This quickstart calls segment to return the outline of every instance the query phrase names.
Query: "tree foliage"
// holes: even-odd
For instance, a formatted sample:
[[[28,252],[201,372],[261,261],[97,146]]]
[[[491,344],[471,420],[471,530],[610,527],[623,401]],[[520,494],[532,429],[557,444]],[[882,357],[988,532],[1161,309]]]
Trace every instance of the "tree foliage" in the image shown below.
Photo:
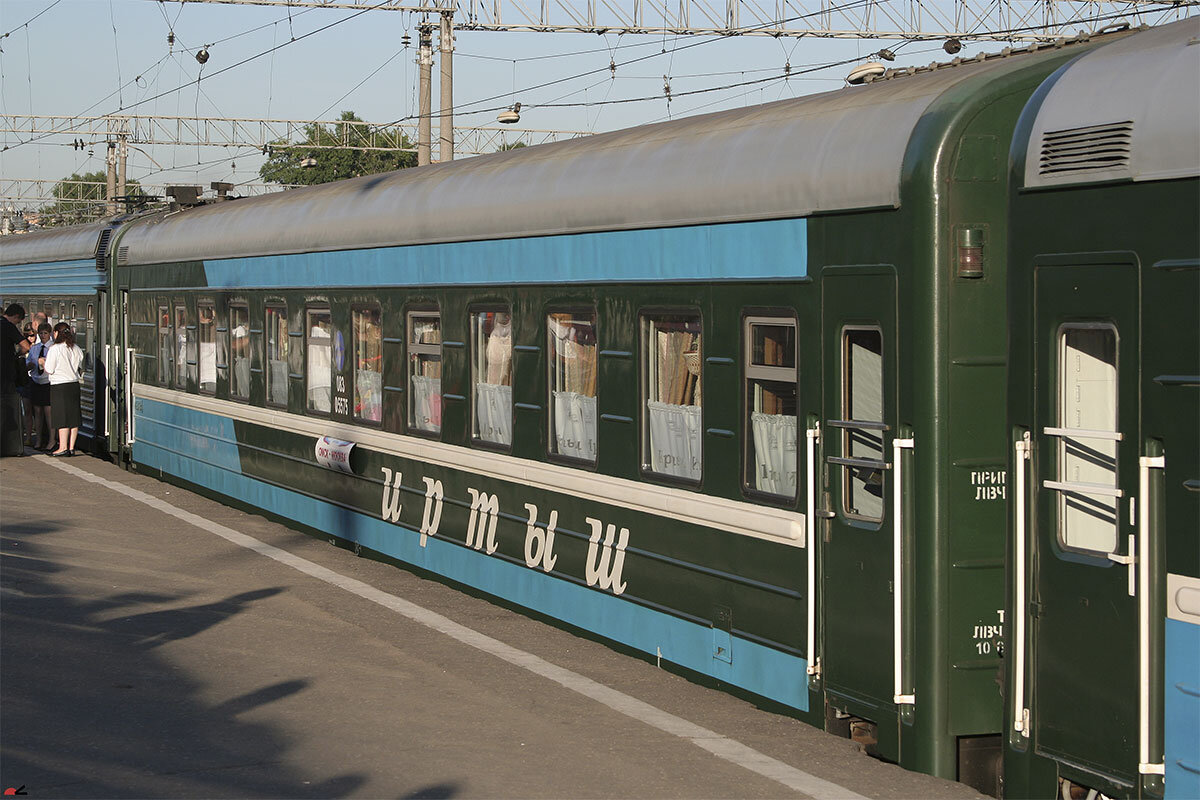
[[[58,181],[51,192],[56,201],[37,210],[43,225],[68,224],[99,218],[107,214],[104,202],[106,198],[107,174],[104,170],[82,174],[74,173]],[[126,180],[126,197],[146,197],[137,180]]]
[[[258,171],[262,181],[285,184],[311,185],[416,166],[416,153],[403,151],[374,151],[339,149],[327,149],[331,146],[366,143],[370,135],[365,126],[357,125],[312,125],[306,126],[304,141],[293,143],[278,139],[268,146],[268,159]],[[344,111],[338,119],[343,122],[363,122],[353,111]],[[407,148],[414,147],[407,137],[402,135],[400,144]],[[308,159],[316,160],[315,166],[301,166]]]

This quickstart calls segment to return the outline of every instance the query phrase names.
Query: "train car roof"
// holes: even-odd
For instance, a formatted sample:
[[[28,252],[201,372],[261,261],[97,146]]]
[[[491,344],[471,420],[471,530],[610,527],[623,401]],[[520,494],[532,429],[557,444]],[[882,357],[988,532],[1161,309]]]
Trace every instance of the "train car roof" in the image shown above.
[[[820,94],[554,143],[185,210],[128,226],[118,243],[117,264],[145,264],[461,241],[801,217],[821,212],[899,207],[904,156],[915,125],[938,98],[969,78],[994,78],[1026,62],[1007,49],[1003,54],[919,69],[888,71],[898,77]]]
[[[1026,147],[1024,184],[1027,188],[1119,180],[1148,181],[1200,175],[1200,17],[1192,17],[1104,45],[1079,57],[1056,73],[1038,109]]]
[[[95,259],[100,238],[104,230],[113,226],[111,221],[91,223],[39,230],[23,234],[0,236],[0,266],[18,265],[89,259]]]

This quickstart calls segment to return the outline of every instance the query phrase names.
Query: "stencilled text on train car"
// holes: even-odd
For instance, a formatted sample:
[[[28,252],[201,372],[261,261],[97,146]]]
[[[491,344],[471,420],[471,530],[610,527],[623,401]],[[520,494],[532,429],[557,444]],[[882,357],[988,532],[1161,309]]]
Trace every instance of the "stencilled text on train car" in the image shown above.
[[[588,585],[620,596],[628,585],[623,578],[625,554],[630,537],[630,529],[587,516],[585,521],[590,531],[584,577]],[[465,532],[465,544],[472,549],[491,555],[498,551],[497,526],[502,515],[498,495],[467,486],[470,497],[470,512]],[[527,517],[523,559],[529,568],[552,572],[558,559],[554,547],[559,515],[557,509],[550,509],[545,523],[540,520],[538,507],[530,503],[523,503]],[[424,497],[420,527],[420,546],[425,547],[429,536],[438,536],[444,503],[444,489],[441,481],[423,475]],[[381,520],[401,525],[404,511],[402,473],[382,466]]]

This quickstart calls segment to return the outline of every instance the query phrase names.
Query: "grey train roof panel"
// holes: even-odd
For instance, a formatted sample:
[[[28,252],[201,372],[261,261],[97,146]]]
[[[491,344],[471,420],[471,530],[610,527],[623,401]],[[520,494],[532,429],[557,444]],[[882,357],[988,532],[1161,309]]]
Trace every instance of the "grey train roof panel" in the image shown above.
[[[1031,130],[1025,160],[1025,186],[1036,187],[1118,180],[1148,181],[1200,175],[1200,17],[1193,17],[1118,40],[1087,53],[1063,68],[1041,104]]]
[[[25,234],[0,236],[0,266],[89,259],[95,258],[97,246],[101,233],[110,226],[110,221],[41,230]]]
[[[1014,59],[997,57],[826,93],[555,143],[186,210],[130,226],[117,245],[120,264],[141,264],[445,242],[797,217],[828,211],[899,206],[903,158],[914,127],[935,100],[960,82],[1014,68]]]

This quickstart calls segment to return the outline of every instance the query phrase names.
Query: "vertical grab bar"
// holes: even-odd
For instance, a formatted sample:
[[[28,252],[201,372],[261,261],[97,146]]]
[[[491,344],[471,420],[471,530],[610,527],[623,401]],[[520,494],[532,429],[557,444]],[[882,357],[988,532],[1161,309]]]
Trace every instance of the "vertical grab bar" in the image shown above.
[[[1165,469],[1165,457],[1160,455],[1155,457],[1143,456],[1139,458],[1139,487],[1137,577],[1139,664],[1139,773],[1145,775],[1164,775],[1165,767],[1163,762],[1151,762],[1150,747],[1151,673],[1150,668],[1151,556],[1152,550],[1150,469]]]
[[[902,462],[904,449],[914,449],[914,438],[894,438],[892,442],[893,456],[893,573],[894,695],[893,702],[897,705],[906,704],[915,705],[915,693],[904,694],[903,667],[903,650],[904,646],[903,627],[903,547],[904,523],[902,514],[903,504],[903,479]]]
[[[810,676],[820,675],[820,660],[816,653],[815,618],[816,532],[815,517],[818,486],[816,471],[816,447],[820,440],[820,423],[814,423],[814,427],[806,428],[806,460],[808,483],[806,510],[807,586],[807,647],[806,654],[809,661],[805,672]]]
[[[133,391],[132,386],[134,348],[126,348],[123,368],[126,421],[126,446],[131,445],[135,442],[134,425]]]
[[[1030,459],[1030,433],[1026,430],[1015,444],[1015,457],[1014,461],[1015,475],[1015,561],[1014,566],[1015,584],[1013,613],[1015,629],[1014,640],[1015,678],[1014,682],[1015,714],[1013,721],[1014,730],[1019,734],[1028,737],[1030,733],[1030,713],[1025,701],[1025,679],[1026,621],[1028,610],[1026,595],[1026,477],[1027,463]]]

